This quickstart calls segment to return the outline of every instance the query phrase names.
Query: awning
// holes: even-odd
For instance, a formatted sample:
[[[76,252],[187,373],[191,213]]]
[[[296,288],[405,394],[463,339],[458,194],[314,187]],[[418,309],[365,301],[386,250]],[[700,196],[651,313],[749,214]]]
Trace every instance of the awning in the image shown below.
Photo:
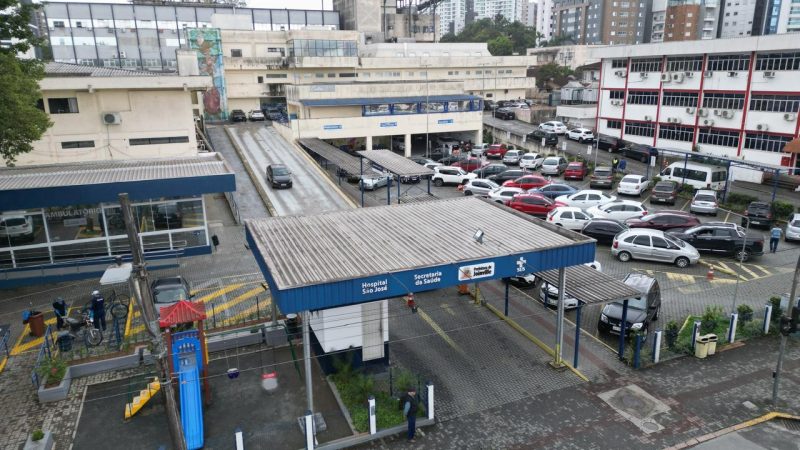
[[[586,265],[578,265],[565,268],[565,292],[579,300],[587,304],[607,302],[625,299],[642,295],[639,291],[624,283]],[[535,273],[535,275],[554,287],[559,285],[558,269]]]
[[[349,154],[342,150],[317,138],[298,139],[298,141],[303,147],[328,161],[349,174],[354,175],[358,175],[362,173],[372,173],[369,161],[363,161],[363,165],[359,158]]]
[[[479,100],[481,97],[470,95],[463,94],[459,95],[442,95],[420,96],[398,97],[355,98],[317,99],[299,100],[305,106],[342,106],[367,105],[397,103],[436,102]]]
[[[159,326],[163,328],[179,324],[196,322],[207,318],[205,311],[205,304],[200,302],[178,301],[176,304],[160,309]]]
[[[368,151],[358,151],[357,153],[372,162],[372,166],[376,168],[376,164],[387,171],[393,174],[401,177],[433,175],[434,171],[409,159],[399,155],[389,150],[370,150]]]

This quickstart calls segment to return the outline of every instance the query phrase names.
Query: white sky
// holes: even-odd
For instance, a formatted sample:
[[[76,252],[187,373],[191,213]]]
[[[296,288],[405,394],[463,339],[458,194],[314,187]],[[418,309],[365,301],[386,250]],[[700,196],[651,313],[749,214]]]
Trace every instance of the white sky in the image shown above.
[[[304,9],[319,10],[324,2],[324,9],[328,10],[332,10],[332,0],[292,0],[289,2],[286,0],[246,0],[247,7],[283,9],[287,7],[287,3],[290,3],[290,9]],[[96,3],[118,3],[120,4],[131,3],[126,0],[78,0],[74,1],[64,0],[47,0],[53,2]]]

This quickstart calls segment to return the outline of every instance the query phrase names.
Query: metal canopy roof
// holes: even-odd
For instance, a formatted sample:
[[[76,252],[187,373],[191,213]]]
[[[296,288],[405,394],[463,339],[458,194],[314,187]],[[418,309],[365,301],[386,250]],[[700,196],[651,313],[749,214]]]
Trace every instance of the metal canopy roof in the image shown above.
[[[419,96],[395,97],[357,98],[341,98],[319,99],[313,99],[299,100],[305,106],[342,106],[365,105],[396,103],[436,102],[476,100],[481,97],[471,95],[461,94],[457,95],[441,95]]]
[[[484,114],[483,119],[483,123],[499,130],[506,131],[518,136],[524,136],[533,131],[538,127],[518,121],[510,121],[502,120],[492,116],[491,114]]]
[[[579,265],[565,268],[565,292],[581,301],[589,304],[613,301],[640,296],[641,292],[593,268],[583,265]],[[538,273],[534,274],[553,286],[558,286],[558,269]]]
[[[389,150],[370,150],[366,151],[358,151],[357,153],[391,173],[400,176],[416,176],[433,175],[434,171],[415,162],[409,159],[399,155]]]
[[[247,240],[279,306],[284,313],[321,309],[371,301],[468,283],[581,264],[594,260],[595,241],[482,199],[463,198],[340,211],[311,216],[276,217],[246,221]],[[472,238],[478,229],[484,232],[483,245]]]
[[[351,155],[340,149],[317,138],[306,138],[297,140],[300,144],[310,151],[316,154],[330,162],[346,172],[353,175],[357,175],[368,171],[371,167],[369,161],[362,162],[359,158]]]

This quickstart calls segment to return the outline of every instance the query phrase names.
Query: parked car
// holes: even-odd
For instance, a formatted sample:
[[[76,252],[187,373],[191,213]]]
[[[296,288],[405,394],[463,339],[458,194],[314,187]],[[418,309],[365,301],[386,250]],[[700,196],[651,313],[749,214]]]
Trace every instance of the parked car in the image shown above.
[[[502,159],[503,163],[509,165],[519,165],[520,160],[524,152],[521,150],[508,150]]]
[[[718,212],[718,200],[716,191],[702,189],[697,191],[696,191],[689,208],[689,212],[708,214],[716,216]]]
[[[500,163],[494,163],[492,164],[488,164],[472,171],[480,178],[488,178],[506,171],[509,168],[505,165]]]
[[[570,130],[566,133],[566,137],[569,139],[575,140],[581,143],[586,142],[593,141],[595,137],[592,130],[585,128],[577,128]]]
[[[490,180],[484,179],[470,179],[467,183],[463,184],[463,191],[465,196],[478,195],[488,195],[492,191],[500,187],[499,185]]]
[[[697,250],[689,244],[665,233],[657,229],[650,229],[632,228],[616,236],[612,244],[612,255],[625,262],[635,259],[663,262],[674,264],[680,268],[684,268],[699,261],[700,256]]]
[[[543,282],[540,291],[540,300],[548,307],[557,307],[558,303],[559,291],[558,286],[551,285],[547,282]],[[577,308],[579,304],[579,300],[568,292],[565,292],[563,299],[564,309],[572,309]],[[590,263],[583,264],[598,271],[602,271],[600,263],[597,261]]]
[[[443,165],[447,166],[451,166],[452,165],[468,158],[467,156],[459,155],[449,155],[441,158],[437,161]]]
[[[541,173],[545,175],[554,175],[559,176],[566,170],[567,164],[567,160],[563,157],[555,156],[545,158],[540,167],[541,169]]]
[[[34,237],[34,228],[32,223],[31,216],[19,215],[9,215],[0,217],[0,238],[7,247],[8,240],[32,240]]]
[[[513,109],[507,108],[503,108],[499,108],[494,111],[493,115],[497,118],[503,120],[516,120],[516,115]]]
[[[614,179],[612,167],[601,166],[597,166],[594,171],[590,178],[590,188],[613,188]]]
[[[558,135],[551,131],[546,131],[542,129],[537,129],[527,134],[526,139],[528,141],[536,142],[537,144],[541,144],[544,138],[544,146],[554,146],[558,144]]]
[[[471,156],[479,157],[483,155],[488,149],[489,148],[489,144],[482,143],[480,144],[474,144],[469,152],[473,155]]]
[[[498,104],[495,101],[491,100],[484,100],[484,111],[490,111],[494,110],[498,108]]]
[[[365,190],[375,190],[381,187],[387,186],[391,177],[392,176],[383,176],[375,174],[363,174],[358,181],[359,189],[363,188]]]
[[[575,161],[568,164],[565,170],[563,175],[565,180],[570,179],[574,179],[578,180],[583,181],[588,174],[588,168],[584,162],[580,161]]]
[[[519,167],[527,169],[532,170],[539,168],[544,160],[544,158],[541,154],[533,153],[525,153],[520,157],[519,162]]]
[[[281,121],[284,117],[281,111],[277,110],[273,111],[267,111],[266,116],[269,120],[274,121]]]
[[[661,180],[674,181],[681,184],[688,184],[697,189],[703,189],[720,190],[724,189],[728,178],[728,173],[727,168],[723,167],[684,161],[679,161],[671,164],[660,172]]]
[[[771,207],[769,203],[758,201],[754,201],[749,204],[745,212],[745,217],[742,218],[742,226],[746,227],[749,221],[750,227],[763,227],[767,229],[771,228],[773,219],[773,215]]]
[[[425,167],[432,170],[436,167],[444,166],[442,165],[444,164],[437,162],[429,162],[422,165]]]
[[[532,189],[527,192],[532,193],[539,193],[553,199],[563,195],[569,195],[578,191],[579,189],[571,185],[562,183],[552,183],[545,186],[538,188]]]
[[[546,178],[538,175],[525,175],[514,180],[510,180],[503,183],[503,186],[508,187],[518,187],[524,189],[532,189],[541,187],[546,185],[551,182]]]
[[[264,121],[265,117],[264,113],[260,110],[251,110],[248,114],[248,119],[251,121]]]
[[[293,183],[291,171],[283,164],[272,164],[267,166],[266,171],[266,178],[268,183],[274,188],[283,188],[281,187],[291,188]]]
[[[502,144],[491,144],[488,149],[485,153],[488,158],[503,158],[506,153],[508,149],[506,145],[501,143]]]
[[[233,122],[246,122],[247,120],[247,116],[244,112],[244,111],[237,109],[235,109],[231,111],[230,117],[230,121]]]
[[[488,178],[497,183],[501,185],[510,180],[514,180],[523,176],[531,174],[529,171],[520,169],[508,169],[498,174],[489,176]]]
[[[542,217],[546,217],[549,212],[558,206],[554,201],[540,194],[532,194],[524,193],[513,196],[508,202],[507,206],[519,211],[536,216]]]
[[[597,138],[596,145],[599,150],[605,150],[610,153],[614,152],[618,152],[623,147],[622,142],[619,138],[614,137],[601,134]]]
[[[680,211],[670,212],[660,211],[638,218],[627,219],[626,224],[631,228],[646,228],[667,231],[679,231],[699,225],[700,221],[693,215]]]
[[[608,195],[601,191],[595,190],[582,190],[569,195],[558,196],[555,200],[569,206],[572,206],[584,209],[599,205],[605,204],[616,200],[616,197]]]
[[[580,231],[583,227],[592,217],[585,213],[580,208],[565,206],[559,206],[548,213],[546,220],[549,222],[567,229],[575,231]]]
[[[191,293],[189,285],[183,277],[179,276],[159,278],[151,283],[151,291],[153,300],[156,307],[159,312],[163,308],[173,305],[179,301],[191,301],[194,297]]]
[[[670,181],[660,181],[653,187],[650,199],[650,203],[666,203],[671,205],[675,204],[678,197],[679,187],[677,183]]]
[[[646,190],[650,183],[648,179],[641,175],[630,174],[623,177],[618,184],[617,189],[618,194],[633,195],[640,196]]]
[[[700,252],[728,256],[734,256],[736,260],[747,261],[753,256],[763,256],[765,238],[763,234],[751,231],[747,234],[745,229],[726,226],[704,224],[699,226],[691,228],[679,233],[668,233],[692,245]]]
[[[657,279],[644,274],[634,272],[628,274],[623,281],[624,283],[640,292],[639,296],[627,299],[627,308],[625,312],[625,337],[631,332],[641,332],[646,336],[649,330],[650,323],[658,320],[661,304],[661,292]],[[622,319],[625,300],[618,300],[604,305],[598,323],[598,331],[605,333],[610,333],[619,335],[622,331]]]
[[[456,185],[464,184],[472,179],[477,178],[477,175],[473,173],[469,173],[458,167],[446,166],[439,166],[434,168],[434,174],[432,178],[433,183],[437,186],[441,186],[445,184],[458,184]]]
[[[628,200],[616,200],[602,205],[594,206],[588,209],[587,213],[596,218],[608,218],[620,221],[624,221],[630,218],[638,218],[648,214],[646,207],[640,202]]]
[[[460,167],[466,171],[471,172],[480,168],[482,164],[481,159],[475,158],[465,158],[467,159],[462,159],[450,165],[456,167]]]
[[[622,154],[627,157],[637,160],[644,163],[649,163],[651,156],[658,157],[658,150],[652,146],[632,143],[622,149]]]
[[[497,203],[506,204],[510,199],[516,195],[521,194],[527,192],[521,188],[509,187],[505,187],[501,186],[488,193],[487,196],[488,199]]]
[[[794,213],[788,220],[784,236],[785,241],[795,241],[800,240],[800,213]]]
[[[513,286],[523,289],[534,287],[537,282],[537,278],[534,274],[530,273],[525,275],[515,276],[504,278],[504,281],[506,281]]]
[[[413,155],[409,157],[409,159],[420,165],[423,165],[434,162],[434,161],[428,158],[421,156],[413,156]]]
[[[561,135],[565,134],[567,131],[566,125],[561,122],[557,121],[549,121],[543,123],[539,125],[539,129],[545,131],[552,132]]]
[[[611,245],[615,236],[623,231],[628,230],[628,227],[623,223],[619,221],[611,219],[594,217],[586,223],[581,231],[584,235],[595,239],[599,243]]]

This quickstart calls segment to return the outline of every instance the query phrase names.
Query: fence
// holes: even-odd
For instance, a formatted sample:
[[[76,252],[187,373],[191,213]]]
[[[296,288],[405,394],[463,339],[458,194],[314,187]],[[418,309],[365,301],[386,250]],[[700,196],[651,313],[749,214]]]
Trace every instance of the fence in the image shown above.
[[[31,379],[35,389],[39,389],[41,382],[40,376],[39,374],[42,363],[47,359],[51,359],[57,355],[57,349],[55,339],[52,332],[51,326],[48,325],[45,331],[42,344],[41,345],[31,373]]]

